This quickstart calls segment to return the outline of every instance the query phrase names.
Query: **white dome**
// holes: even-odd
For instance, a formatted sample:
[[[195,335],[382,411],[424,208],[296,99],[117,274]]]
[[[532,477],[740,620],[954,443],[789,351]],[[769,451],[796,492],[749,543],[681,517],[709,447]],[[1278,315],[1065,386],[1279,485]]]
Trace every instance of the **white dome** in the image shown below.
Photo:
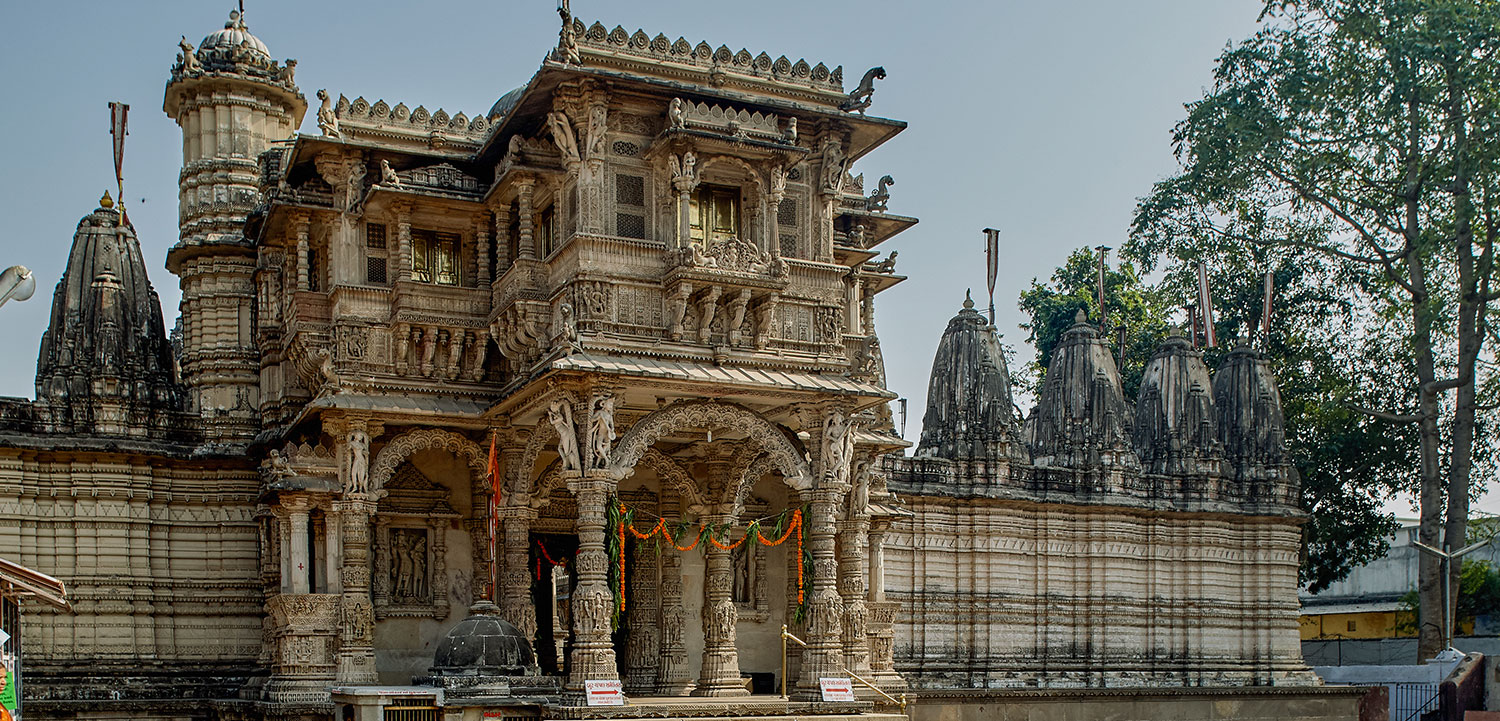
[[[271,56],[266,45],[258,38],[250,33],[242,17],[238,11],[231,11],[229,20],[225,22],[225,27],[206,36],[200,44],[198,50],[205,51],[212,49],[219,49],[230,50],[239,47],[243,44],[248,43],[250,49],[259,53],[269,60]]]

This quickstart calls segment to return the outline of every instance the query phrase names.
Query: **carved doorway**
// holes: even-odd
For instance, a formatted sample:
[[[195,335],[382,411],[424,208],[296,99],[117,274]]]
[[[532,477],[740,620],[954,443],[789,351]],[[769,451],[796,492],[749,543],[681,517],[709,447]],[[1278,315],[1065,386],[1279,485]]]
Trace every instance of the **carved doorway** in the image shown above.
[[[573,535],[553,533],[533,533],[530,537],[532,574],[531,597],[536,610],[537,628],[535,647],[537,661],[543,674],[566,677],[570,669],[569,659],[571,647],[572,623],[569,601],[577,580],[572,561],[577,551],[578,539]]]

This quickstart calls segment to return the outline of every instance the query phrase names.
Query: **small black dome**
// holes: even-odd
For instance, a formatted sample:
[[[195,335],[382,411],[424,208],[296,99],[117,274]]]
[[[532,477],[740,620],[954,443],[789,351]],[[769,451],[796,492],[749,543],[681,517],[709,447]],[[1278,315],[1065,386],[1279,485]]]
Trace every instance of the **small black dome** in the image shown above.
[[[437,647],[431,672],[434,677],[487,675],[510,676],[525,676],[539,673],[530,642],[519,629],[499,616],[497,607],[489,601],[480,601],[469,608],[472,615],[461,621],[451,629]]]

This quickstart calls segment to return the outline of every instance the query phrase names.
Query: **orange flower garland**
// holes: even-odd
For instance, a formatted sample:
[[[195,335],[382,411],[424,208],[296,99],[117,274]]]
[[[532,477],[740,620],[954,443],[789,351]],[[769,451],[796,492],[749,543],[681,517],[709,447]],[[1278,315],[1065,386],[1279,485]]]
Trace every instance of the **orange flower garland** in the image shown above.
[[[680,552],[686,552],[696,548],[706,535],[713,546],[722,550],[732,550],[739,547],[752,537],[765,546],[774,547],[782,544],[795,534],[797,539],[797,601],[800,607],[804,602],[805,556],[803,546],[803,517],[801,509],[793,509],[792,518],[786,529],[779,538],[772,540],[765,537],[757,520],[753,522],[740,539],[732,543],[722,542],[701,522],[691,544],[681,546],[668,527],[666,518],[660,516],[657,522],[647,533],[635,529],[631,512],[623,501],[618,501],[618,519],[615,531],[618,540],[617,611],[622,613],[625,608],[625,556],[626,530],[638,540],[644,541],[659,535],[665,538],[671,546]]]

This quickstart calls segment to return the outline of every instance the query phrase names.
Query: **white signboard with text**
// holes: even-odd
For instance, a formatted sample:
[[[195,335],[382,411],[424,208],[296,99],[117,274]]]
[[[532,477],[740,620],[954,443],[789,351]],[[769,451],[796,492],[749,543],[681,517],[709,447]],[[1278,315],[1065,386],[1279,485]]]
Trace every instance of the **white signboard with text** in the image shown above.
[[[852,702],[857,700],[854,694],[851,680],[847,678],[820,678],[822,700],[826,702]]]
[[[625,706],[625,698],[623,692],[622,682],[618,680],[585,680],[585,686],[587,706]]]

